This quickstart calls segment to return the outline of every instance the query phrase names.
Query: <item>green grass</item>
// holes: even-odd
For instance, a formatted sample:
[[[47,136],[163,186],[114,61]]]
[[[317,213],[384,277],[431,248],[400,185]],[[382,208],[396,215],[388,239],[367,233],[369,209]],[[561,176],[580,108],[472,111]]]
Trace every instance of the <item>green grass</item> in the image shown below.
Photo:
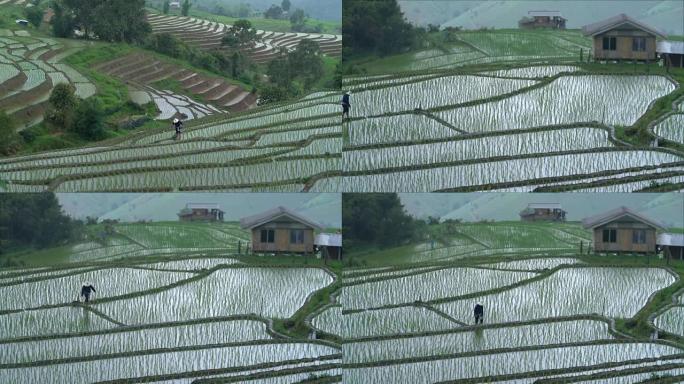
[[[268,19],[261,17],[251,17],[246,20],[249,20],[254,28],[268,31],[279,32],[291,32],[291,24],[289,20],[282,20]],[[226,16],[218,15],[196,9],[191,8],[190,12],[190,16],[231,25],[241,18],[234,18]],[[306,25],[310,27],[315,27],[320,25],[323,28],[321,33],[334,34],[341,34],[341,23],[332,21],[320,20],[311,18],[307,21]],[[174,10],[169,12],[170,15],[180,15],[180,11]],[[150,12],[161,13],[160,10],[149,8]]]
[[[72,252],[71,249],[74,244],[70,244],[58,247],[43,249],[26,248],[16,249],[9,253],[5,254],[0,254],[0,265],[5,264],[8,260],[19,266],[34,267],[52,266],[67,263],[69,256]]]
[[[334,79],[336,67],[340,61],[340,58],[336,57],[330,57],[325,55],[321,58],[323,59],[324,73],[323,77],[316,82],[312,87],[312,89],[325,89],[334,88]]]

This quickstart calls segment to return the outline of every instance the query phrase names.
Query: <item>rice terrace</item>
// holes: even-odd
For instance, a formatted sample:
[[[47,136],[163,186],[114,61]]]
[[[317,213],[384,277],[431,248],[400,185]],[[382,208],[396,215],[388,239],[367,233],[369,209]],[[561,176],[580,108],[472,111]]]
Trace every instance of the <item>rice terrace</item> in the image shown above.
[[[353,104],[351,118],[344,124],[343,189],[352,192],[511,191],[521,192],[542,191],[622,192],[656,190],[681,190],[684,180],[684,146],[681,114],[684,110],[683,69],[647,64],[589,62],[593,41],[576,30],[444,30],[428,33],[427,41],[436,41],[435,47],[377,58],[370,56],[351,61],[366,74],[345,76],[343,87],[352,93]]]
[[[335,340],[323,336],[316,338],[307,324],[312,311],[327,300],[327,291],[338,283],[335,269],[309,256],[308,266],[302,262],[302,256],[259,257],[248,255],[249,233],[236,223],[195,223],[158,222],[142,224],[99,224],[89,227],[90,239],[58,252],[66,258],[63,263],[40,267],[3,269],[1,273],[0,328],[0,380],[4,383],[43,383],[88,382],[124,383],[143,382],[188,383],[287,382],[327,383],[339,381],[341,350]],[[78,289],[85,281],[95,283],[96,291],[91,302],[76,301]],[[274,294],[288,299],[273,301]]]
[[[336,301],[312,320],[313,327],[342,337],[344,382],[355,383],[585,383],[676,383],[684,377],[684,335],[682,327],[682,260],[668,260],[648,255],[602,253],[593,251],[591,232],[577,222],[519,222],[503,221],[463,222],[446,219],[429,225],[430,239],[396,247],[347,251],[346,258],[354,267],[344,268],[340,290],[335,293]],[[484,306],[484,320],[480,325],[473,317],[473,307]]]
[[[37,8],[49,15],[49,2],[28,3],[11,1],[0,4],[0,17],[4,18],[0,33],[0,108],[8,115],[14,130],[8,134],[6,154],[0,160],[0,190],[7,192],[37,192],[44,191],[77,192],[214,191],[271,191],[276,192],[339,191],[342,138],[339,115],[341,91],[333,85],[335,68],[341,56],[341,37],[328,22],[320,33],[305,30],[300,32],[273,32],[255,27],[241,29],[251,40],[232,47],[224,42],[239,22],[272,25],[289,30],[289,20],[272,21],[255,16],[226,25],[217,15],[183,16],[176,9],[162,15],[160,2],[141,2],[140,23],[149,25],[149,33],[141,43],[90,37],[87,29],[68,38],[53,37],[55,25],[14,25],[14,20]],[[50,99],[58,84],[70,84],[75,88],[74,104],[95,116],[77,126],[79,118],[62,117]],[[285,80],[270,74],[296,59],[311,64],[315,70],[300,63],[285,70]],[[182,134],[174,136],[172,121],[182,122]],[[89,122],[99,120],[97,131]],[[317,22],[305,15],[307,24]]]

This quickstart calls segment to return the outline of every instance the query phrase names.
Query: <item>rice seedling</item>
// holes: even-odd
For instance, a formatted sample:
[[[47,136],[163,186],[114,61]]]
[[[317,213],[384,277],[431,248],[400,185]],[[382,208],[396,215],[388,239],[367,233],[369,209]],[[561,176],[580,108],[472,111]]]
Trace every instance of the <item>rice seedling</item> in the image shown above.
[[[33,308],[41,306],[70,303],[79,298],[81,286],[87,282],[93,283],[97,290],[95,298],[99,299],[118,296],[130,293],[148,290],[162,287],[193,276],[189,273],[168,272],[121,268],[95,270],[67,276],[33,282],[28,282],[0,287],[1,296],[5,298],[0,304],[0,310],[7,310]]]
[[[428,192],[457,187],[503,183],[542,178],[554,178],[570,175],[610,171],[617,171],[630,167],[640,167],[656,164],[679,162],[681,158],[672,154],[647,150],[633,150],[631,151],[616,151],[553,155],[520,159],[470,164],[448,167],[433,168],[422,170],[395,171],[390,173],[354,176],[345,176],[343,189],[347,192]]]
[[[269,345],[253,345],[234,347],[214,348],[186,351],[170,352],[136,356],[32,367],[7,369],[0,370],[0,380],[7,382],[29,382],[62,383],[66,380],[80,382],[96,382],[116,379],[162,375],[228,367],[242,367],[266,363],[291,360],[293,356],[303,359],[336,354],[338,350],[330,347],[317,344],[295,343],[280,343]]]
[[[528,154],[582,150],[613,146],[608,137],[608,131],[596,128],[574,128],[569,129],[524,133],[513,135],[489,136],[473,139],[441,142],[437,143],[387,147],[363,150],[347,151],[343,153],[345,171],[363,171],[394,167],[410,167],[416,165],[435,164],[500,156],[516,156]]]
[[[676,282],[674,276],[666,270],[657,268],[608,268],[586,267],[562,269],[541,280],[508,290],[471,299],[460,300],[437,305],[439,309],[464,322],[472,323],[472,309],[476,303],[481,303],[485,308],[485,323],[494,323],[529,320],[553,317],[595,313],[610,317],[628,318],[634,316],[639,309],[645,305],[651,294]]]
[[[427,301],[448,297],[458,296],[507,286],[536,276],[536,273],[487,270],[477,270],[470,268],[449,268],[409,276],[393,278],[356,285],[344,287],[339,298],[340,302],[346,310],[368,308],[394,304],[400,304]]]
[[[401,115],[365,119],[353,122],[347,125],[349,130],[349,141],[351,146],[369,145],[390,143],[420,141],[424,140],[454,137],[462,133],[444,125],[439,122],[424,115],[407,114]]]
[[[529,259],[510,261],[488,264],[484,264],[483,266],[496,269],[515,270],[523,270],[525,271],[551,269],[563,265],[570,265],[584,263],[580,260],[575,258],[536,258],[532,259]]]
[[[232,320],[227,321],[147,328],[132,331],[109,333],[86,336],[63,338],[55,338],[2,345],[3,353],[0,359],[0,364],[8,364],[27,363],[54,359],[57,355],[61,358],[72,358],[131,352],[162,348],[176,348],[188,346],[243,342],[258,340],[268,340],[272,337],[267,333],[265,323],[249,320]]]
[[[535,66],[502,70],[481,72],[481,74],[489,75],[499,77],[534,78],[550,77],[567,72],[577,72],[581,70],[580,67],[563,65],[551,65],[547,66]]]
[[[404,84],[361,92],[354,95],[356,108],[354,113],[363,116],[381,115],[387,113],[411,110],[419,108],[426,109],[440,106],[458,104],[481,99],[486,99],[490,97],[512,92],[516,90],[536,84],[533,80],[518,80],[457,75]]]
[[[605,124],[628,126],[634,124],[639,117],[644,114],[653,101],[670,93],[675,89],[675,85],[663,76],[625,76],[591,75],[589,76],[568,76],[560,77],[544,87],[501,100],[436,113],[436,115],[460,129],[470,132],[487,132],[497,130],[597,121]],[[629,103],[607,104],[609,100],[629,100]],[[517,111],[513,115],[509,111]]]
[[[110,329],[116,327],[116,324],[110,322],[98,316],[83,308],[70,306],[49,309],[26,311],[2,315],[0,315],[0,339],[4,339],[67,333],[72,333]]]
[[[311,293],[332,283],[332,277],[323,270],[310,268],[289,269],[275,268],[230,268],[218,270],[206,277],[175,288],[126,300],[120,300],[96,305],[97,309],[128,324],[138,324],[196,319],[200,318],[254,313],[267,317],[290,317],[302,305]],[[272,297],[275,292],[289,300],[273,301]],[[177,303],[169,307],[168,303]]]
[[[676,306],[669,309],[662,314],[655,318],[654,323],[657,327],[669,332],[682,336],[684,336],[684,306]]]
[[[608,325],[604,322],[593,320],[572,320],[537,324],[521,325],[473,330],[455,330],[450,333],[443,333],[436,335],[366,341],[356,341],[344,345],[344,363],[359,363],[417,357],[450,354],[506,348],[513,348],[593,341],[598,340],[609,340],[614,338],[608,331]]]
[[[352,382],[379,383],[409,381],[413,383],[431,383],[457,379],[480,378],[485,382],[487,377],[525,372],[535,372],[551,369],[559,369],[613,362],[642,359],[654,356],[662,356],[681,353],[680,349],[671,346],[652,343],[619,343],[614,343],[580,346],[572,346],[479,355],[450,359],[436,359],[432,361],[349,369],[345,371],[345,380]]]
[[[684,114],[676,114],[669,117],[658,124],[653,128],[654,133],[661,137],[665,138],[665,139],[684,144]]]
[[[395,308],[378,310],[368,310],[341,315],[341,319],[334,311],[342,311],[337,307],[333,307],[313,319],[314,326],[327,332],[336,334],[343,338],[355,338],[369,336],[389,335],[425,331],[432,331],[452,329],[461,326],[457,323],[453,322],[425,307],[418,307],[408,306]]]

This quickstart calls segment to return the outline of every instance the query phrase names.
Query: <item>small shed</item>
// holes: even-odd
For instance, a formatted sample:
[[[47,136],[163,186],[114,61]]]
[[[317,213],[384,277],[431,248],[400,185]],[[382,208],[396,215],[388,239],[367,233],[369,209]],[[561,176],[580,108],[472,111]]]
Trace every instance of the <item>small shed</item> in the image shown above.
[[[181,7],[181,5],[180,1],[176,0],[169,2],[169,5],[171,9],[180,9]]]
[[[584,26],[582,30],[585,36],[591,36],[593,39],[593,55],[595,60],[630,60],[647,61],[656,60],[656,41],[658,38],[665,39],[665,34],[650,26],[636,20],[624,14],[621,14],[602,21]]]
[[[321,254],[324,259],[342,260],[342,235],[339,233],[331,234],[333,233],[321,233],[316,235],[314,243],[316,247],[321,253]]]
[[[684,68],[684,42],[676,41],[662,41],[657,43],[657,52],[659,56],[664,62],[665,66],[670,67],[680,68]]]
[[[256,253],[314,253],[314,233],[323,229],[319,224],[307,218],[284,207],[278,207],[240,220],[241,228],[251,230],[252,250]]]
[[[680,260],[684,261],[684,234],[664,233],[660,233],[657,238],[657,245],[660,250],[662,250],[666,258]]]
[[[566,215],[566,211],[562,209],[561,203],[529,203],[527,207],[519,213],[522,221],[556,221],[558,222],[565,221]]]
[[[567,19],[563,17],[560,11],[551,11],[542,10],[538,11],[529,11],[527,17],[524,17],[519,23],[519,27],[528,29],[539,28],[566,29],[566,25]]]
[[[618,252],[641,253],[656,253],[656,238],[657,232],[664,230],[664,225],[624,206],[584,219],[582,223],[584,227],[592,230],[593,246],[595,252]]]
[[[28,27],[29,25],[29,21],[24,19],[18,19],[14,22],[18,25],[24,27]]]
[[[197,221],[220,222],[224,221],[224,211],[221,210],[219,204],[193,203],[188,203],[185,208],[181,210],[179,214],[178,214],[180,221]]]

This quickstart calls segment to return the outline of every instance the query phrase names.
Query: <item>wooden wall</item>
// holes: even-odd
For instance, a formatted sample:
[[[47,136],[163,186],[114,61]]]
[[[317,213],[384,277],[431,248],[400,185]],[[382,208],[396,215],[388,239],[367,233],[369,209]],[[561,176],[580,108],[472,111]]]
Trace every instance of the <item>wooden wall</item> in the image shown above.
[[[252,248],[253,252],[288,253],[313,253],[314,247],[314,230],[306,225],[296,222],[282,221],[271,222],[255,228],[251,230],[252,236]],[[293,230],[304,230],[304,243],[300,244],[290,244],[290,232]],[[261,229],[273,229],[275,233],[274,243],[261,243]]]
[[[656,248],[656,230],[644,224],[636,222],[613,222],[597,228],[593,229],[593,243],[595,252],[626,252],[649,253],[654,253]],[[646,242],[643,244],[636,244],[632,243],[632,238],[634,230],[646,230]],[[615,243],[603,243],[603,229],[615,229],[617,237]]]
[[[593,40],[593,45],[594,59],[601,60],[656,60],[656,37],[640,30],[612,30],[603,34],[595,36]],[[646,38],[646,51],[632,51],[633,37],[642,37]],[[616,37],[616,51],[603,50],[603,37]]]

